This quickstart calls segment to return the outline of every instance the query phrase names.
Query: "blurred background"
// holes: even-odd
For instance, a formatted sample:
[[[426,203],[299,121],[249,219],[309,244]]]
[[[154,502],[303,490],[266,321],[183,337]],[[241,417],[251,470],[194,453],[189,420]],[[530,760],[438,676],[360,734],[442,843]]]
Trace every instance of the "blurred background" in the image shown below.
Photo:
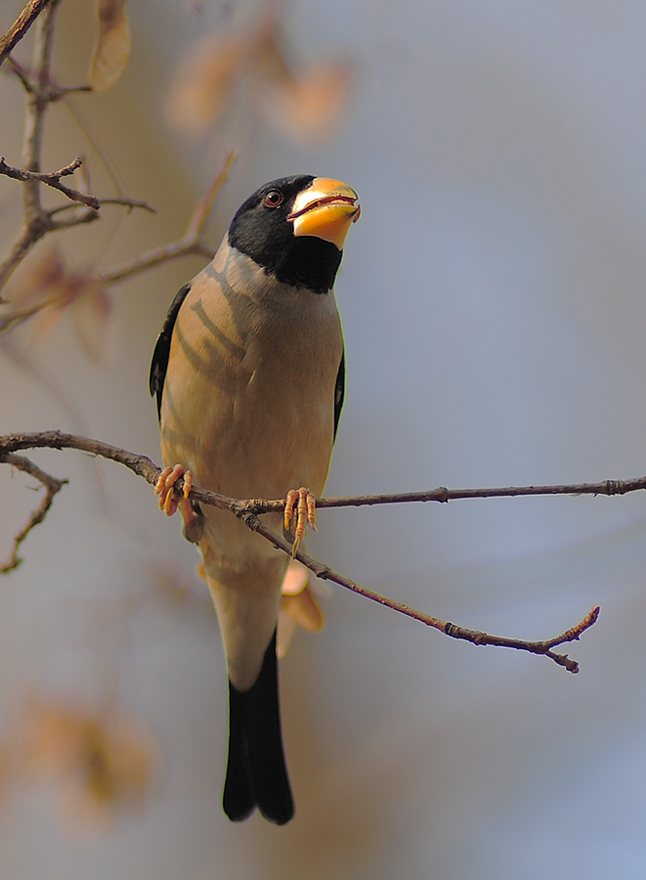
[[[70,481],[20,550],[25,562],[0,582],[0,876],[11,880],[146,878],[173,880],[460,878],[642,877],[646,858],[645,505],[643,496],[506,499],[321,512],[308,550],[337,570],[400,601],[465,626],[520,638],[547,638],[567,629],[600,603],[600,622],[566,650],[582,664],[576,676],[540,657],[457,642],[335,587],[324,601],[328,625],[320,635],[298,634],[281,668],[283,725],[297,812],[293,823],[279,830],[258,817],[232,826],[220,808],[226,753],[226,676],[215,616],[197,572],[197,553],[158,511],[150,487],[124,469],[74,452],[41,451],[32,456],[45,469]],[[240,201],[266,180],[300,171],[339,178],[360,192],[363,214],[348,238],[337,290],[347,349],[348,389],[326,495],[632,478],[644,473],[646,325],[646,6],[626,0],[426,0],[263,3],[257,0],[131,0],[132,57],[120,80],[104,93],[75,95],[50,109],[43,164],[50,171],[83,154],[95,194],[146,199],[157,214],[105,205],[100,222],[44,239],[15,274],[4,295],[21,297],[55,249],[71,273],[104,272],[183,235],[192,211],[233,146],[240,156],[214,208],[204,238],[215,249]],[[156,413],[146,387],[152,347],[174,293],[206,260],[190,256],[116,284],[90,308],[65,309],[55,327],[41,316],[2,336],[0,432],[55,429],[84,434],[159,459]],[[96,12],[85,0],[62,0],[52,65],[59,84],[84,83],[95,39]],[[1,469],[0,557],[37,502],[32,478]],[[25,94],[5,63],[0,74],[1,154],[19,166]],[[8,252],[21,220],[21,184],[0,177],[0,241]],[[0,11],[0,30],[7,30],[24,3],[5,0]],[[31,35],[13,53],[28,66]]]

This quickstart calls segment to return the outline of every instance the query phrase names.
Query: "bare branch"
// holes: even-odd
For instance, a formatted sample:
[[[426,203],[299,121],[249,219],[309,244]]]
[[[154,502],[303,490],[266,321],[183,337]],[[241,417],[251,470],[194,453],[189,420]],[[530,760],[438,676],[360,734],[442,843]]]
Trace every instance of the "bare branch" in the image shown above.
[[[47,491],[38,508],[34,510],[26,524],[15,537],[11,554],[7,561],[0,568],[0,574],[7,574],[19,566],[23,560],[18,555],[18,551],[22,543],[33,528],[44,520],[53,502],[55,496],[69,480],[59,479],[45,472],[27,458],[10,453],[0,456],[0,460],[30,475],[39,481]]]
[[[413,609],[407,605],[383,596],[339,574],[323,563],[299,550],[295,557],[319,578],[331,581],[362,596],[429,626],[448,636],[482,646],[487,645],[506,647],[546,656],[573,674],[579,671],[578,664],[567,655],[555,652],[554,647],[578,639],[598,618],[599,608],[595,607],[579,624],[560,635],[548,640],[532,641],[503,637],[465,628]],[[450,498],[491,497],[508,497],[514,495],[559,494],[582,494],[582,490],[599,494],[620,494],[646,488],[646,479],[625,482],[607,481],[596,484],[575,484],[571,486],[513,487],[503,489],[457,490],[440,489],[430,493],[409,493],[405,495],[359,496],[342,499],[321,499],[316,503],[320,507],[356,506],[365,503],[392,503],[396,501],[427,500],[446,501]],[[162,470],[148,458],[95,440],[54,431],[40,433],[16,434],[0,437],[0,461],[15,450],[40,447],[77,449],[121,463],[154,485]],[[238,500],[193,486],[189,497],[195,501],[228,510],[282,551],[291,555],[292,546],[284,537],[274,534],[259,518],[260,514],[284,509],[284,500],[267,502],[259,499]],[[180,496],[183,490],[183,479],[179,479],[173,488]]]
[[[536,654],[545,655],[574,675],[579,672],[579,664],[566,655],[554,652],[552,648],[569,641],[578,640],[581,634],[596,622],[600,610],[597,606],[578,624],[561,635],[548,640],[530,641],[493,635],[480,631],[468,629],[416,610],[405,604],[379,594],[336,572],[326,565],[299,550],[295,557],[319,578],[330,581],[361,596],[400,613],[453,638],[468,641],[475,645],[486,646],[508,647]],[[275,534],[260,521],[255,513],[245,512],[236,515],[251,529],[259,533],[278,548],[291,555],[291,545],[283,538]]]
[[[316,499],[317,508],[353,507],[422,502],[433,502],[447,503],[455,500],[504,497],[571,495],[594,495],[615,496],[646,489],[646,476],[629,480],[606,480],[596,483],[588,483],[510,487],[477,488],[471,489],[451,489],[444,487],[418,492],[368,495]],[[271,501],[257,500],[254,512],[260,514],[281,511],[285,502],[276,500]]]
[[[25,182],[30,181],[36,181],[41,182],[61,192],[73,201],[81,203],[96,210],[100,208],[101,203],[98,198],[67,186],[60,181],[60,177],[71,175],[82,163],[82,159],[79,157],[58,171],[54,172],[37,172],[9,165],[2,156],[0,160],[0,173],[17,180]],[[52,212],[49,212],[50,218]]]
[[[0,160],[0,172],[16,179],[25,181],[28,180],[39,180],[46,183],[54,182],[58,183],[61,177],[73,174],[82,164],[82,158],[78,157],[59,170],[54,172],[32,172],[25,169],[15,168],[8,165],[3,156]]]
[[[29,0],[16,20],[13,24],[0,39],[0,66],[13,49],[26,33],[41,12],[43,12],[53,0]]]
[[[0,437],[0,457],[18,450],[41,448],[52,448],[60,450],[65,448],[76,449],[93,455],[97,455],[124,465],[143,478],[150,484],[154,485],[161,470],[152,460],[145,456],[132,453],[118,447],[88,438],[56,431],[46,431],[30,433],[17,433]]]

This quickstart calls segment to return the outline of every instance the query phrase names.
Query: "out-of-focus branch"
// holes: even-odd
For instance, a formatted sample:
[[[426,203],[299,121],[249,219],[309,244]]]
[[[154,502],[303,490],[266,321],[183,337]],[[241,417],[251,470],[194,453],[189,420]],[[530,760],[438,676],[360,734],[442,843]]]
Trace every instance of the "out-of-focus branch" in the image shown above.
[[[191,217],[184,235],[176,241],[151,250],[131,261],[97,276],[99,280],[107,284],[113,284],[124,280],[138,273],[175,258],[188,255],[199,255],[211,260],[215,251],[201,241],[201,235],[214,201],[228,177],[237,158],[237,151],[231,150],[204,197],[198,204]]]
[[[579,671],[578,663],[566,655],[553,650],[560,645],[576,640],[597,621],[599,609],[596,605],[583,620],[560,635],[546,640],[533,641],[503,637],[469,629],[431,616],[375,592],[334,571],[327,565],[300,551],[295,557],[319,578],[331,581],[362,596],[416,620],[453,638],[468,641],[476,645],[506,647],[546,656],[573,674]],[[6,461],[15,451],[40,447],[77,449],[121,463],[153,485],[162,470],[148,458],[92,439],[51,431],[38,433],[8,435],[0,438],[0,461]],[[232,513],[278,548],[291,555],[292,546],[285,538],[274,533],[259,518],[260,513],[283,510],[285,501],[238,500],[193,486],[188,497],[202,504],[211,504]],[[365,503],[391,503],[404,500],[446,500],[450,497],[508,497],[512,495],[561,494],[581,494],[581,484],[569,486],[554,486],[555,492],[549,492],[550,487],[535,487],[477,490],[458,490],[452,495],[449,489],[441,489],[442,497],[431,497],[434,493],[410,493],[405,496],[361,496],[342,499],[318,500],[318,506],[353,506]],[[582,484],[586,487],[602,487],[614,489],[621,484],[621,494],[646,488],[646,479],[622,482],[608,481],[596,484]],[[173,489],[180,495],[183,490],[183,479],[179,479]],[[607,491],[603,494],[618,494],[617,491]]]
[[[23,37],[41,12],[43,12],[53,0],[29,0],[16,20],[12,25],[0,38],[0,66],[17,44]]]

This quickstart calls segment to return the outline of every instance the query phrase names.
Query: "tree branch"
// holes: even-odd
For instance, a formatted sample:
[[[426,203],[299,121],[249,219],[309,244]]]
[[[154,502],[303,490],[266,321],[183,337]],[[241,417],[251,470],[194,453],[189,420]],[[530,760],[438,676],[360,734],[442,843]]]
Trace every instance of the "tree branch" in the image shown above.
[[[596,605],[581,622],[561,635],[548,640],[532,641],[503,637],[465,628],[416,610],[405,604],[381,595],[334,571],[328,566],[299,550],[295,557],[319,578],[333,582],[359,595],[400,613],[453,638],[468,641],[475,645],[486,646],[508,647],[536,654],[545,655],[574,675],[579,672],[579,665],[567,655],[554,652],[553,648],[570,641],[578,640],[581,634],[595,623],[601,609]],[[248,511],[238,515],[250,529],[259,533],[278,548],[291,556],[291,546],[285,539],[278,536],[265,526],[254,513]]]
[[[101,204],[98,198],[67,186],[61,183],[60,178],[71,174],[82,164],[82,159],[79,157],[58,171],[54,172],[35,172],[9,165],[2,156],[0,160],[0,173],[17,180],[25,182],[30,181],[41,182],[61,192],[73,201],[81,203],[96,210],[100,208]],[[50,218],[53,212],[49,212]]]
[[[482,646],[487,645],[512,648],[546,656],[572,673],[579,672],[579,665],[567,655],[555,652],[555,647],[578,639],[598,618],[599,608],[595,607],[582,621],[559,636],[547,640],[531,641],[498,636],[466,628],[431,616],[375,592],[339,574],[323,563],[299,550],[295,557],[319,578],[330,581],[433,628],[448,636]],[[621,494],[646,488],[646,477],[631,481],[606,481],[594,484],[574,484],[569,486],[511,487],[499,489],[451,490],[443,488],[429,492],[390,495],[350,496],[346,498],[320,499],[317,503],[318,508],[433,500],[445,502],[450,499],[482,497],[506,497],[523,495],[572,494]],[[17,450],[39,448],[76,449],[123,464],[153,486],[162,470],[150,459],[95,440],[55,431],[7,435],[0,438],[0,461],[4,461]],[[289,542],[269,529],[259,518],[262,513],[283,511],[285,500],[267,501],[259,499],[239,500],[193,486],[189,498],[203,504],[210,504],[229,511],[279,549],[291,555],[292,548]],[[175,490],[180,496],[183,489],[183,478],[175,483]]]
[[[17,44],[23,37],[41,12],[43,12],[53,0],[29,0],[16,20],[13,24],[0,39],[0,66]]]
[[[569,495],[573,496],[586,495],[602,495],[607,496],[622,495],[632,492],[646,489],[646,476],[629,480],[606,480],[596,483],[583,483],[573,484],[463,489],[451,489],[443,487],[417,492],[367,495],[317,499],[317,508],[355,507],[388,504],[435,502],[444,503],[456,500],[487,498]],[[284,501],[267,501],[259,499],[255,503],[254,513],[261,514],[281,511]]]

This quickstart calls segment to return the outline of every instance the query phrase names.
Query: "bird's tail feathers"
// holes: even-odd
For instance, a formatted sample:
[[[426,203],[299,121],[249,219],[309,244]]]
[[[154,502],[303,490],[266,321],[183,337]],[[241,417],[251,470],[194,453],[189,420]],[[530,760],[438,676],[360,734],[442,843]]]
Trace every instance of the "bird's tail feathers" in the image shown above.
[[[276,652],[276,631],[265,653],[261,670],[257,680],[249,690],[240,691],[229,681],[229,747],[227,771],[223,799],[224,811],[232,821],[245,820],[257,806],[263,817],[281,826],[293,817],[294,809],[283,749],[278,692],[278,674]]]

